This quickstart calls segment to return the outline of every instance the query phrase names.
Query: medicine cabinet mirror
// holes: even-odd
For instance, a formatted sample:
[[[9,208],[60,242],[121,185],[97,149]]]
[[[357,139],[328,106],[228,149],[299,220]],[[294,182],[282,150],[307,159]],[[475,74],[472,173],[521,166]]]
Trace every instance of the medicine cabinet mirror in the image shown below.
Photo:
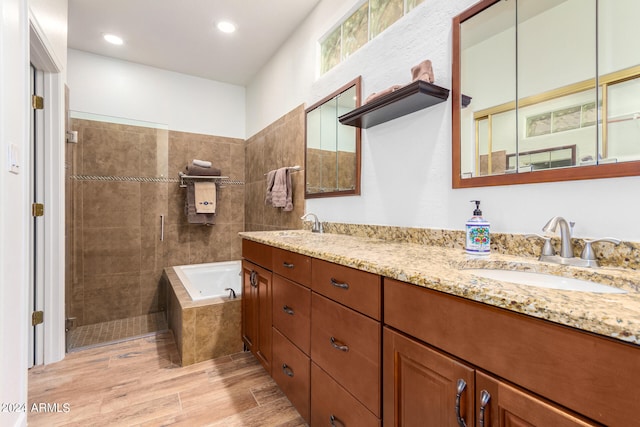
[[[329,197],[360,194],[360,152],[361,132],[360,128],[344,125],[338,121],[338,117],[360,106],[361,98],[361,77],[357,77],[334,92],[305,110],[306,119],[305,198]]]
[[[452,121],[453,187],[457,188],[640,175],[640,51],[634,43],[640,39],[640,27],[637,22],[640,11],[640,2],[633,0],[483,0],[453,19]],[[462,105],[462,95],[472,98],[468,105]]]

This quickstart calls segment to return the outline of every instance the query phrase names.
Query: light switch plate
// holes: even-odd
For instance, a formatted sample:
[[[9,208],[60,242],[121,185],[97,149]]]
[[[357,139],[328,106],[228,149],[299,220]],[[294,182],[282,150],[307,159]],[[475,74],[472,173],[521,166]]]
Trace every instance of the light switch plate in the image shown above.
[[[20,170],[20,161],[19,156],[20,158],[19,147],[15,144],[11,143],[8,147],[8,172],[15,174],[19,174]]]

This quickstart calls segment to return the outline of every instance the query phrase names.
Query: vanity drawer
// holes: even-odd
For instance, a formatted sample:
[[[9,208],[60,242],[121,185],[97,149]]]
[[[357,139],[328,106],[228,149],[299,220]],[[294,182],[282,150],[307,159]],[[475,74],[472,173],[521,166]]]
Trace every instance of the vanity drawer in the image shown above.
[[[311,362],[311,426],[325,426],[334,424],[338,426],[361,426],[365,427],[381,425],[381,421],[317,365]]]
[[[264,244],[245,239],[242,239],[242,257],[271,271],[272,265],[272,247]]]
[[[381,277],[375,274],[313,258],[312,263],[312,289],[317,292],[371,317],[377,320],[381,320]]]
[[[310,413],[310,358],[303,353],[276,329],[274,327],[273,332],[273,339],[272,376],[275,381],[308,424]]]
[[[311,306],[311,291],[307,288],[274,274],[273,278],[272,297],[273,305],[272,316],[273,326],[277,328],[280,332],[288,338],[306,354],[310,354],[310,328]]]
[[[307,256],[300,254],[277,248],[273,248],[272,258],[273,270],[276,273],[284,277],[309,287],[311,283],[311,258]]]
[[[380,415],[381,377],[381,323],[345,307],[314,292],[312,296],[311,358],[316,363],[379,418]]]

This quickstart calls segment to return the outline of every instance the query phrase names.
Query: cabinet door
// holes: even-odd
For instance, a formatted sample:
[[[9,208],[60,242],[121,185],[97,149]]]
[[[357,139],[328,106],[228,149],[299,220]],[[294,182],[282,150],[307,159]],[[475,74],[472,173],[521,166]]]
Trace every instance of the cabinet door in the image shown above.
[[[259,268],[257,278],[258,317],[257,318],[258,347],[255,354],[262,364],[265,369],[271,374],[272,342],[272,276],[271,272]]]
[[[448,356],[385,327],[383,335],[383,402],[384,426],[393,426],[443,427],[465,425],[470,427],[474,425],[474,369]]]
[[[530,427],[543,426],[566,427],[583,427],[600,425],[583,419],[559,407],[483,373],[478,371],[476,375],[476,398],[478,403],[476,408],[478,424],[487,427]]]
[[[266,370],[271,373],[270,363],[272,350],[271,338],[272,318],[271,295],[271,272],[245,260],[243,260],[243,288],[242,311],[242,330],[243,340],[247,347],[258,359]]]
[[[254,280],[255,270],[256,265],[244,260],[242,262],[243,278],[242,301],[242,339],[247,349],[255,354],[257,341],[257,320],[258,308],[257,287]]]

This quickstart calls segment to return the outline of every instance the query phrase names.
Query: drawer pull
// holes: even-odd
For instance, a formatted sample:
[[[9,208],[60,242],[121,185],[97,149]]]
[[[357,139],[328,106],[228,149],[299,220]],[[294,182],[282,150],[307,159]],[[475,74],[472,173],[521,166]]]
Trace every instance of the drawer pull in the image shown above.
[[[330,279],[332,285],[335,287],[347,290],[348,288],[349,290],[349,284],[347,283],[342,283],[337,281],[333,278]]]
[[[480,416],[479,425],[480,427],[484,427],[485,423],[485,411],[489,402],[491,397],[490,393],[485,390],[481,390],[480,405]]]
[[[349,351],[349,347],[346,345],[338,343],[333,336],[330,338],[331,345],[336,349],[344,352],[348,352]]]
[[[330,414],[330,423],[331,427],[344,426],[344,425],[345,424],[332,414],[331,416]],[[339,424],[336,424],[337,423]]]
[[[294,373],[292,369],[286,364],[283,364],[282,367],[284,374],[290,377],[294,377]]]
[[[294,310],[289,307],[290,306],[284,305],[282,308],[282,309],[286,314],[290,315],[294,315]]]
[[[466,423],[460,412],[461,410],[461,400],[462,394],[466,388],[466,382],[462,379],[457,379],[457,391],[455,403],[455,411],[459,427],[467,427]]]
[[[294,268],[294,264],[292,263],[283,262],[283,266],[286,268],[292,269]]]

